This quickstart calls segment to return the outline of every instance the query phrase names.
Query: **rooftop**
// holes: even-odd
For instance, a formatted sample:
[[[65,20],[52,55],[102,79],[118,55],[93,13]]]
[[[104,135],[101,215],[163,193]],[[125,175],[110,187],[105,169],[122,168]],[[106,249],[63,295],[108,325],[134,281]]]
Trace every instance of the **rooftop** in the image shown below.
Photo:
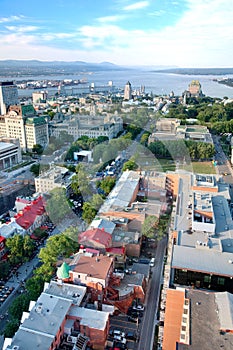
[[[72,306],[69,311],[68,315],[73,317],[80,318],[80,325],[85,326],[96,329],[103,330],[105,329],[109,318],[109,313],[107,312],[90,309],[80,307],[76,306]]]
[[[108,211],[115,210],[123,210],[129,206],[134,194],[135,190],[136,190],[139,183],[140,178],[140,174],[136,172],[132,171],[125,171],[117,182],[115,186],[108,196],[104,203],[101,207],[99,211],[101,213],[110,212]]]
[[[92,257],[80,255],[79,259],[76,264],[72,266],[72,261],[70,265],[73,271],[77,273],[86,274],[93,277],[93,278],[100,279],[104,279],[108,276],[108,272],[113,262],[113,259],[107,256],[99,255],[101,256],[96,257]]]

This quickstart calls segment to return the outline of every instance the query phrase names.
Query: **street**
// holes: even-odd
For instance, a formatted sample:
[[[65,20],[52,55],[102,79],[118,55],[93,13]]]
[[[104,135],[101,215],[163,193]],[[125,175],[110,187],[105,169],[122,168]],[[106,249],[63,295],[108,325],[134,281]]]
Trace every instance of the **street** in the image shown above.
[[[159,240],[156,250],[155,261],[155,265],[152,269],[152,276],[148,287],[145,306],[145,310],[144,314],[143,321],[141,328],[140,340],[138,344],[138,350],[152,350],[157,316],[160,294],[161,283],[163,272],[164,257],[166,249],[167,243],[167,238],[163,238],[160,242]]]

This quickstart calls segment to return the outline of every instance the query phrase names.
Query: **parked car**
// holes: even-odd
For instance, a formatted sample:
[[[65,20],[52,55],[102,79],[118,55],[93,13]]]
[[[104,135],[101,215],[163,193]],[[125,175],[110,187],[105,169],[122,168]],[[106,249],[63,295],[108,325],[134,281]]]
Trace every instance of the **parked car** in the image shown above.
[[[131,331],[130,331],[126,333],[126,338],[132,340],[136,340],[136,336],[135,332]]]
[[[141,304],[137,304],[139,305],[134,305],[132,309],[138,311],[144,311],[144,306]]]

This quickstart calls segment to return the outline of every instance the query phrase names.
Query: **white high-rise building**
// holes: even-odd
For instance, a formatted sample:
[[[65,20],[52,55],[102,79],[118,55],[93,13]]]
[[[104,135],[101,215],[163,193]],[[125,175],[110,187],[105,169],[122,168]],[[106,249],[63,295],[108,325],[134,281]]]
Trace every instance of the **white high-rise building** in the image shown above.
[[[131,100],[132,98],[132,94],[131,83],[128,81],[125,86],[124,93],[124,100]]]
[[[17,105],[18,103],[18,93],[17,86],[12,82],[14,81],[8,81],[6,82],[0,82],[0,115],[5,115],[7,112],[9,106],[12,105]]]

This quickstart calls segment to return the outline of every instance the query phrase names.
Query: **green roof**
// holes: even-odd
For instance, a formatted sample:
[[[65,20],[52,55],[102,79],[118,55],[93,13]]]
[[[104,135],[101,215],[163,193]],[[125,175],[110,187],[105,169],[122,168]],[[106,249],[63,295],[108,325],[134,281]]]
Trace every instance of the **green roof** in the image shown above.
[[[23,117],[24,116],[28,116],[35,115],[36,113],[34,108],[33,105],[22,105],[21,108]]]
[[[26,124],[32,124],[39,125],[46,124],[46,121],[44,117],[40,117],[34,116],[36,117],[30,117],[26,118]]]
[[[60,279],[65,279],[69,278],[69,275],[70,267],[65,261],[57,270],[57,277]]]

